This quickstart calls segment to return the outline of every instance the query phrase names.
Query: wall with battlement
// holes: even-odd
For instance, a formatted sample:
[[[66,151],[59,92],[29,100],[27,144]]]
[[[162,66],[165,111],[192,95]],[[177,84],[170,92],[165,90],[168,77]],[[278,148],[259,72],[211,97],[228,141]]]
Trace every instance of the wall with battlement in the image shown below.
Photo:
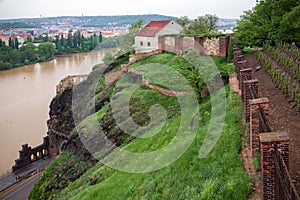
[[[49,137],[47,136],[43,138],[43,142],[42,144],[38,146],[33,148],[29,146],[27,145],[29,144],[24,144],[23,143],[22,148],[19,152],[19,157],[16,161],[15,159],[15,164],[12,168],[13,173],[14,172],[18,170],[23,168],[31,163],[41,159],[49,156]]]

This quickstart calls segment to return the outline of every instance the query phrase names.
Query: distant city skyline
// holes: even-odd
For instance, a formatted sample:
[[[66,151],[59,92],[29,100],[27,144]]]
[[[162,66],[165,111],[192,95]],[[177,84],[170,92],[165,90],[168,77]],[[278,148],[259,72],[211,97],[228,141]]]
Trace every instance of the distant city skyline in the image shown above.
[[[112,15],[125,15],[148,14],[158,14],[178,17],[183,16],[187,16],[191,19],[195,19],[199,16],[206,14],[215,14],[221,18],[239,18],[239,16],[243,14],[243,11],[248,10],[255,6],[256,0],[197,0],[186,0],[182,1],[166,0],[130,0],[126,1],[122,0],[107,1],[91,0],[80,1],[62,0],[28,0],[24,1],[16,0],[0,0],[0,19],[29,18],[49,17],[64,16],[82,16],[80,15],[89,16]]]

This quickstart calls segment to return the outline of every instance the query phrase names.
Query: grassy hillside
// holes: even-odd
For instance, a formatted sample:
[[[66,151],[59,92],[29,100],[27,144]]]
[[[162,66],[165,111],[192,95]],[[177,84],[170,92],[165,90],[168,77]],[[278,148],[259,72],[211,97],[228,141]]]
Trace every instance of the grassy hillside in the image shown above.
[[[57,199],[178,199],[235,199],[239,200],[246,199],[251,190],[251,181],[243,168],[240,155],[242,128],[240,123],[242,115],[241,104],[238,97],[228,91],[227,95],[228,101],[225,126],[217,143],[212,152],[204,158],[199,159],[199,150],[207,133],[211,116],[211,103],[209,97],[202,97],[199,103],[200,117],[198,131],[191,145],[180,158],[168,166],[157,171],[146,173],[132,173],[122,172],[108,167],[99,162],[94,166],[90,168],[78,179],[69,181],[68,186],[51,193],[50,198]],[[176,97],[168,97],[156,91],[140,86],[131,95],[129,105],[130,115],[135,123],[145,127],[151,122],[148,112],[150,107],[158,103],[166,109],[166,120],[157,134],[155,128],[147,130],[144,134],[154,135],[148,138],[137,138],[125,136],[119,133],[116,123],[108,123],[112,126],[107,129],[106,136],[115,139],[117,145],[131,152],[151,152],[162,148],[174,140],[179,129],[183,114],[178,101]],[[185,77],[197,93],[196,82],[201,81],[202,77],[195,77],[190,64],[173,54],[160,54],[148,58],[130,67],[144,71],[148,63],[156,63],[170,66]],[[42,195],[38,198],[33,198],[46,191],[41,186],[51,184],[45,175],[50,179],[49,173],[55,169],[63,177],[63,172],[59,167],[66,159],[67,153],[63,153],[59,158],[48,167],[31,194],[31,199],[44,199]],[[111,121],[111,110],[112,104],[109,100],[94,115],[101,124]],[[91,119],[92,115],[81,122],[78,128],[86,134],[97,134],[97,128]],[[124,76],[116,85],[111,86],[117,88],[116,95],[125,94],[132,83],[127,81],[129,77]],[[213,59],[217,62],[218,67],[224,71],[231,70],[231,66],[227,66],[223,58],[217,57]],[[191,105],[189,113],[193,115],[195,111]],[[150,77],[156,73],[152,72],[144,75]],[[175,84],[178,89],[183,89],[181,84]]]

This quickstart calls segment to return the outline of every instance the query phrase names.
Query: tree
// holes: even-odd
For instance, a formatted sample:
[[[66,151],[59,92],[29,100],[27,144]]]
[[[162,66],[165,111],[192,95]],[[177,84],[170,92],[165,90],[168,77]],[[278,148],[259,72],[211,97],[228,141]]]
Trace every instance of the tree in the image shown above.
[[[43,35],[43,42],[48,42],[49,40],[48,34],[47,33],[44,37]]]
[[[45,61],[45,60],[49,60],[53,59],[54,56],[56,51],[55,49],[55,45],[54,44],[50,42],[45,42],[47,43],[41,43],[38,48],[38,52],[39,54],[40,60]]]
[[[61,41],[60,43],[59,37],[57,34],[55,37],[55,44],[56,48],[60,53],[60,51],[61,47],[60,49],[61,45]]]
[[[205,17],[207,19],[207,23],[208,31],[211,32],[216,32],[218,29],[218,27],[216,23],[217,23],[218,19],[219,18],[215,15],[206,14]]]
[[[251,10],[244,12],[237,24],[236,31],[236,38],[244,45],[257,45],[259,46],[265,43],[274,44],[277,42],[284,41],[284,42],[297,41],[298,34],[290,30],[292,29],[296,31],[299,30],[299,19],[299,15],[297,18],[297,8],[296,8],[299,4],[298,0],[262,0],[257,2],[256,6]]]
[[[103,38],[102,33],[100,30],[99,39],[99,43],[102,43],[103,42]]]
[[[16,49],[19,49],[19,42],[17,38],[15,38],[14,45]]]
[[[186,27],[189,21],[188,17],[187,16],[183,16],[181,17],[176,19],[176,22],[180,25],[184,27]]]
[[[37,47],[32,43],[27,43],[25,47],[24,45],[22,48],[24,47],[25,55],[26,55],[26,59],[30,61],[34,61],[37,60],[38,56],[37,53],[37,49],[36,51]]]
[[[138,32],[143,26],[143,19],[140,19],[136,22],[132,23],[130,29],[129,27],[129,31]]]
[[[215,15],[211,15],[207,14],[204,16],[200,16],[191,23],[190,24],[189,26],[184,29],[184,33],[186,34],[193,35],[203,35],[212,34],[217,32],[217,27],[216,23],[218,19],[219,18]]]
[[[71,33],[68,33],[67,44],[68,47],[72,48],[73,46],[72,37]]]
[[[21,57],[20,55],[22,62],[27,64],[29,62],[36,61],[38,57],[37,52],[37,47],[32,43],[30,42],[25,45],[24,45],[21,47],[19,53],[20,51]]]
[[[131,47],[134,45],[135,41],[135,35],[140,31],[143,26],[143,21],[144,20],[140,19],[136,22],[132,23],[130,28],[129,29],[129,33],[125,34],[121,36],[121,44],[124,48],[126,45],[126,48]]]
[[[14,48],[15,48],[14,42],[12,38],[10,36],[9,41],[9,47]]]
[[[300,5],[299,5],[295,7],[294,7],[291,12],[289,12],[284,15],[280,25],[281,25],[281,30],[280,28],[279,36],[282,40],[287,42],[300,41],[300,14],[299,16],[300,10]]]
[[[65,44],[64,37],[62,33],[61,35],[60,41],[62,48]]]
[[[32,42],[32,40],[31,36],[28,36],[27,38],[27,42]]]

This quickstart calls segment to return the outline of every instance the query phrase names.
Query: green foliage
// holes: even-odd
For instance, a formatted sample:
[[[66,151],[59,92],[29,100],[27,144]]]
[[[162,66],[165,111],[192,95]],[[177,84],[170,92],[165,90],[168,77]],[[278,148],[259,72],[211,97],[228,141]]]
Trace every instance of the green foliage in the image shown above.
[[[41,43],[38,47],[39,59],[40,61],[44,61],[53,59],[54,56],[56,51],[55,49],[55,45],[51,42],[44,42],[46,43]]]
[[[299,41],[300,35],[300,31],[299,16],[299,2],[296,0],[278,0],[276,1],[268,0],[257,1],[256,6],[251,10],[245,11],[241,18],[237,24],[235,37],[237,37],[243,45],[249,45],[251,46],[256,45],[260,46],[266,43],[274,44],[275,42],[284,41],[286,42]]]
[[[233,61],[233,43],[230,43],[228,47],[228,56],[227,61],[228,63],[232,63]]]
[[[75,180],[81,176],[91,165],[91,164],[81,161],[80,158],[75,155],[71,152],[64,152],[55,160],[49,165],[46,168],[38,182],[36,183],[29,196],[29,199],[36,200],[44,200],[55,197],[57,193],[67,186],[71,182]]]
[[[186,27],[189,21],[189,18],[187,16],[183,16],[178,18],[177,17],[176,22],[183,27]]]
[[[205,16],[200,16],[192,22],[189,25],[189,26],[184,29],[184,33],[188,35],[203,35],[216,33],[218,28],[216,24],[218,17],[215,15],[206,14]]]
[[[36,28],[36,26],[26,23],[22,22],[8,22],[4,23],[0,23],[0,29],[9,30],[9,29],[22,28]]]
[[[130,51],[133,50],[133,46],[135,42],[135,37],[138,32],[142,29],[143,25],[143,19],[139,19],[139,20],[131,24],[130,29],[129,27],[129,32],[126,34],[122,35],[120,39],[120,43],[123,49],[125,48],[126,49]]]
[[[58,199],[235,199],[239,200],[246,199],[251,190],[251,181],[244,169],[239,155],[241,146],[240,139],[242,132],[242,127],[240,122],[242,115],[241,103],[238,97],[230,93],[228,99],[228,105],[225,126],[217,143],[212,152],[206,157],[200,160],[198,153],[206,134],[210,120],[211,106],[209,98],[204,98],[200,104],[200,114],[199,129],[195,139],[190,147],[176,162],[158,171],[142,174],[133,174],[117,171],[105,166],[99,162],[80,177],[74,181],[69,182],[67,186],[58,187],[60,183],[52,179],[63,170],[59,168],[69,163],[63,157],[50,165],[44,178],[42,177],[31,194],[31,199],[53,198]],[[173,140],[181,123],[181,111],[176,97],[169,97],[150,89],[140,87],[131,96],[129,110],[133,121],[141,125],[145,125],[149,122],[148,109],[159,102],[167,111],[167,118],[165,124],[159,132],[153,135],[154,130],[148,130],[149,134],[155,136],[148,138],[139,138],[119,137],[122,141],[118,145],[130,152],[147,152],[163,148]],[[173,54],[167,53],[152,56],[129,67],[141,70],[150,63],[157,63],[170,66],[182,74],[195,86],[195,79],[191,65],[181,58]],[[106,123],[112,120],[109,101],[94,114],[101,123]],[[79,128],[86,134],[98,134],[97,129],[90,121],[90,116],[83,121]],[[119,133],[113,123],[108,123],[111,127],[107,129],[107,136],[112,139]],[[215,62],[221,67],[226,66],[226,58],[214,57]],[[122,93],[127,86],[126,77],[120,80],[124,88],[118,91],[116,95]],[[102,76],[97,91],[102,92],[104,81]],[[144,75],[151,77],[156,73],[151,71]],[[55,185],[55,189],[45,187]],[[50,166],[57,166],[53,169]],[[43,191],[47,195],[45,198]]]
[[[120,37],[111,37],[107,38],[104,38],[102,42],[102,43],[99,44],[96,49],[100,49],[111,48],[119,47],[121,42],[120,41]]]
[[[235,199],[239,200],[246,199],[251,190],[252,182],[244,170],[239,154],[240,148],[240,138],[242,134],[242,127],[240,123],[242,115],[241,103],[238,97],[230,92],[229,99],[228,110],[224,129],[217,144],[211,153],[206,157],[200,160],[198,156],[198,152],[204,138],[210,119],[209,115],[211,107],[209,99],[205,99],[200,106],[201,114],[201,118],[199,131],[193,143],[187,151],[175,162],[167,167],[155,172],[140,174],[133,174],[117,171],[98,163],[77,180],[69,184],[55,199],[204,199]],[[180,116],[175,116],[168,120],[166,125],[160,133],[148,139],[136,139],[124,147],[127,151],[138,152],[152,151],[163,147],[170,142],[176,133],[180,120]],[[135,98],[139,96],[143,97],[148,94],[143,100],[147,105],[148,97],[151,96],[150,90],[141,89],[134,94]]]
[[[200,116],[199,129],[193,143],[177,161],[158,171],[142,174],[133,174],[118,171],[105,166],[100,162],[80,176],[81,172],[85,171],[88,167],[81,167],[81,162],[69,152],[64,153],[48,167],[43,175],[30,194],[30,199],[134,199],[235,199],[240,200],[247,199],[247,195],[251,192],[251,180],[244,170],[240,156],[242,128],[240,121],[243,115],[241,103],[238,97],[232,93],[229,93],[225,125],[216,145],[211,153],[204,158],[199,159],[199,150],[205,137],[210,121],[211,107],[210,98],[204,98],[199,105]],[[155,130],[148,130],[149,134],[155,136],[148,138],[139,138],[133,139],[126,134],[124,135],[116,128],[117,124],[114,124],[109,102],[104,103],[102,107],[94,113],[84,119],[78,128],[85,134],[98,134],[97,130],[98,124],[92,124],[90,118],[96,116],[99,123],[105,124],[110,127],[105,128],[107,136],[127,151],[134,152],[147,152],[161,149],[172,141],[176,135],[181,122],[181,117],[180,107],[176,97],[168,97],[156,91],[141,86],[131,95],[129,109],[133,121],[141,125],[147,125],[149,118],[148,112],[150,107],[158,103],[166,109],[167,117],[165,124],[159,132],[155,134]],[[170,66],[184,76],[192,86],[196,88],[196,82],[202,79],[195,75],[195,69],[181,57],[168,53],[155,55],[134,64],[129,67],[141,70],[150,63],[156,63]],[[97,104],[112,94],[113,86],[106,88],[103,75],[99,80],[97,74],[102,68],[95,67],[87,81],[93,81],[98,82],[96,96],[92,103]],[[231,66],[227,69],[226,58],[218,57],[212,57],[219,68],[224,68],[229,73]],[[116,96],[126,92],[126,76],[119,81],[124,88],[118,88]],[[117,59],[116,63],[110,70],[116,69],[123,60],[122,57]],[[144,75],[151,77],[156,73],[151,71]],[[88,95],[87,89],[82,88],[84,92],[80,95]],[[87,108],[90,102],[85,102]],[[75,180],[71,177],[80,177]],[[84,85],[84,82],[77,86]],[[94,78],[97,80],[89,80]]]
[[[264,67],[267,73],[272,79],[275,84],[287,97],[292,96],[294,103],[293,107],[300,109],[300,92],[299,88],[300,74],[300,65],[298,61],[300,58],[300,54],[297,47],[296,49],[293,45],[283,44],[279,44],[275,46],[277,47],[265,46],[263,51],[256,52],[257,59],[260,64]],[[294,80],[292,83],[292,78]]]
[[[29,64],[37,61],[38,59],[38,55],[37,48],[31,43],[27,43],[24,47],[24,45],[19,49],[17,49],[3,45],[0,49],[0,70],[5,70],[20,66],[25,64]]]
[[[288,13],[284,14],[283,18],[280,24],[281,27],[280,32],[279,34],[282,41],[292,42],[295,41],[300,41],[300,14],[299,16],[300,10],[300,5],[299,5],[295,7],[293,7],[291,12],[286,12]]]

